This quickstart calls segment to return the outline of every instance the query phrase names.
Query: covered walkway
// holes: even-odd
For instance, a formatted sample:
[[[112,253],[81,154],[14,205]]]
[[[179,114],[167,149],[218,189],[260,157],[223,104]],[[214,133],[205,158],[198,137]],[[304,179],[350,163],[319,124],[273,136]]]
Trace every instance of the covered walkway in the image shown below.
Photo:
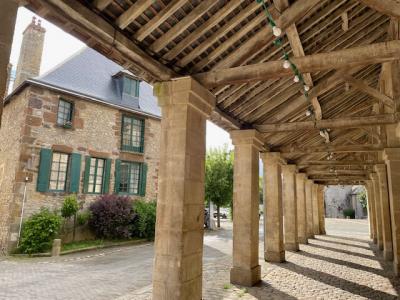
[[[370,286],[380,274],[370,273],[365,279],[358,273],[347,278],[346,272],[326,274],[330,265],[317,265],[315,255],[325,256],[333,242],[349,257],[359,248],[358,258],[371,261],[371,250],[344,244],[348,241],[329,237],[313,238],[325,233],[322,190],[324,185],[347,184],[362,184],[367,187],[371,232],[371,237],[396,274],[400,274],[400,55],[400,2],[393,0],[295,0],[235,0],[229,1],[201,0],[4,0],[0,10],[0,95],[4,94],[9,55],[18,3],[23,5],[77,37],[92,47],[154,85],[154,91],[162,111],[161,145],[153,285],[153,300],[201,300],[205,285],[208,294],[209,275],[203,267],[204,175],[206,120],[210,120],[229,131],[235,147],[234,184],[234,215],[232,257],[223,269],[224,275],[230,267],[229,282],[251,287],[270,275],[277,283],[282,273],[292,272],[294,277],[289,286],[286,278],[265,297],[280,293],[289,294],[299,283],[297,275],[316,282],[304,292],[327,293],[333,297],[336,290],[325,289],[326,283],[348,293],[380,299],[391,296],[390,287]],[[259,250],[259,156],[263,159],[264,177],[265,238]],[[331,254],[328,259],[335,258],[340,270],[344,257]],[[360,260],[361,265],[375,270],[379,263],[369,265]],[[287,250],[296,251],[300,249],[309,250],[291,256]],[[272,268],[267,263],[283,263]],[[313,249],[325,249],[316,253]]]

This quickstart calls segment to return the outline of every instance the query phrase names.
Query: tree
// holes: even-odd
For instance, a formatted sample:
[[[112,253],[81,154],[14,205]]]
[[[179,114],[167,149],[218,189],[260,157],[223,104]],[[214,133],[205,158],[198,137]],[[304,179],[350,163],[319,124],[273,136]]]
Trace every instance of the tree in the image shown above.
[[[362,188],[360,192],[357,195],[357,197],[363,208],[367,208],[367,196],[365,188]]]
[[[76,222],[76,215],[79,210],[79,207],[77,199],[75,194],[67,196],[64,200],[63,205],[61,209],[61,214],[63,218],[69,219],[74,216],[73,223],[73,240],[75,240]]]
[[[207,152],[206,156],[205,196],[207,204],[211,201],[213,203],[217,205],[217,226],[220,227],[220,207],[224,207],[228,206],[232,203],[233,189],[233,154],[227,150],[227,146],[222,148],[212,149]]]

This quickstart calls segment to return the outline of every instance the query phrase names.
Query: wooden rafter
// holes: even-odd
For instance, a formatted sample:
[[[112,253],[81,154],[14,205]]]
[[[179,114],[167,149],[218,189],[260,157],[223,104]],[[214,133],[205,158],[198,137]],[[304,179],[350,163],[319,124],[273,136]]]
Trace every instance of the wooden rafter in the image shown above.
[[[368,6],[375,10],[384,14],[398,18],[400,18],[400,5],[399,1],[395,0],[358,0],[363,4]]]

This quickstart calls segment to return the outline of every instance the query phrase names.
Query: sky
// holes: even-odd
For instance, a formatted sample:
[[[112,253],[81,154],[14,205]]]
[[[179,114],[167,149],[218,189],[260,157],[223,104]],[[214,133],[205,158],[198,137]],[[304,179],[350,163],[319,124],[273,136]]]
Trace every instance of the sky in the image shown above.
[[[42,25],[46,30],[45,41],[41,66],[41,74],[47,72],[84,47],[86,45],[75,38],[47,21],[36,16],[42,20]],[[34,14],[21,6],[18,11],[17,19],[10,61],[15,69],[18,62],[19,53],[22,40],[22,33],[32,20]],[[207,149],[221,147],[227,144],[229,149],[233,148],[231,141],[227,132],[210,122],[207,122],[207,134],[206,139]]]

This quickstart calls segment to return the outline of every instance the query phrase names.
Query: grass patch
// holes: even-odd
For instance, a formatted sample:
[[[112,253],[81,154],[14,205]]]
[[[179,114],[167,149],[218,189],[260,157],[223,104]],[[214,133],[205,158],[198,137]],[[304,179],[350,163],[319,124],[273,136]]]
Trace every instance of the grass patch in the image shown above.
[[[61,252],[65,252],[66,251],[83,249],[91,247],[99,247],[117,244],[120,243],[138,240],[143,240],[139,238],[133,238],[131,239],[123,239],[105,240],[101,239],[93,240],[89,240],[79,241],[62,244]]]
[[[231,288],[232,287],[231,284],[227,283],[225,284],[224,284],[223,288],[226,289],[226,290]]]
[[[103,240],[87,240],[83,241],[80,241],[67,243],[62,245],[61,251],[66,251],[82,249],[90,247],[99,246],[103,246],[105,241]]]

